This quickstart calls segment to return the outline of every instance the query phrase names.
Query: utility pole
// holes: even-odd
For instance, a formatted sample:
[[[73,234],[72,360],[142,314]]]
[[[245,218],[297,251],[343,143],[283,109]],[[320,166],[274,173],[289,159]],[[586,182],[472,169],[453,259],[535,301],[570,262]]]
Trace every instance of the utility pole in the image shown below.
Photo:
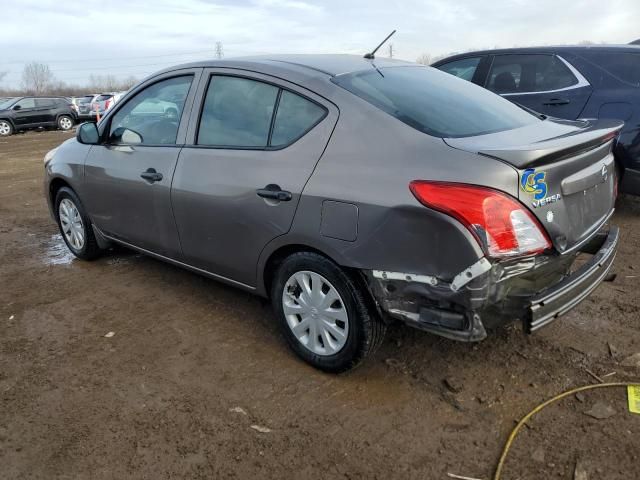
[[[388,56],[389,58],[393,58],[394,56],[394,50],[393,45],[391,42],[388,46]]]
[[[222,59],[224,56],[223,46],[222,42],[218,41],[215,44],[214,50],[214,54],[217,59]]]

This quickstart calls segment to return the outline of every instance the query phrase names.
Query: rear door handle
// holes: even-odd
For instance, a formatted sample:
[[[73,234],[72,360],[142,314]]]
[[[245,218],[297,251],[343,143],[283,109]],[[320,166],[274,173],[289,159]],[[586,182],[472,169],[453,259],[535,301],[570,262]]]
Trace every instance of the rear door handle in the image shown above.
[[[566,105],[570,103],[571,102],[567,99],[561,98],[553,98],[542,104],[545,105],[549,106],[562,105]]]
[[[257,195],[263,198],[280,201],[289,201],[293,198],[291,192],[282,190],[278,185],[274,184],[270,184],[265,187],[261,189],[256,190]]]
[[[150,183],[152,183],[163,180],[163,176],[162,174],[157,172],[154,168],[149,168],[144,172],[142,172],[140,176],[144,179],[148,181]]]

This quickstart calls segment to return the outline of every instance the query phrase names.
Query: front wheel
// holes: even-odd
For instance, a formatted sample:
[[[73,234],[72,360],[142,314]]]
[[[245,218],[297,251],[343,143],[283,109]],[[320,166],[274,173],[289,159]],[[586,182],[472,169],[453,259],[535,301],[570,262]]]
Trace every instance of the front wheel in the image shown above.
[[[271,292],[273,306],[285,337],[296,354],[314,367],[328,372],[337,373],[352,369],[373,353],[383,340],[386,327],[375,311],[370,311],[366,298],[359,285],[341,268],[323,256],[309,252],[300,252],[287,257],[277,270]]]
[[[12,124],[5,120],[0,120],[0,136],[10,136],[13,132],[13,128]]]
[[[64,115],[63,115],[59,117],[58,122],[58,126],[60,130],[66,131],[70,130],[73,126],[73,120],[70,116]]]
[[[91,260],[95,258],[101,253],[94,235],[90,220],[86,214],[79,199],[73,190],[63,186],[57,193],[55,202],[56,210],[56,216],[61,234],[68,248],[75,256],[84,260]]]

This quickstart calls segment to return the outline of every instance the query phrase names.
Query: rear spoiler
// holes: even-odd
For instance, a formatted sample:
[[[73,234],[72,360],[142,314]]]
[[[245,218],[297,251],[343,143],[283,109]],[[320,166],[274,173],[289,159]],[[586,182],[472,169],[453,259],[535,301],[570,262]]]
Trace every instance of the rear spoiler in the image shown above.
[[[617,138],[624,125],[622,121],[613,119],[609,120],[596,120],[587,124],[587,126],[564,135],[528,144],[516,146],[510,146],[504,149],[479,149],[477,153],[486,156],[506,161],[517,168],[534,167],[575,156],[598,147]]]

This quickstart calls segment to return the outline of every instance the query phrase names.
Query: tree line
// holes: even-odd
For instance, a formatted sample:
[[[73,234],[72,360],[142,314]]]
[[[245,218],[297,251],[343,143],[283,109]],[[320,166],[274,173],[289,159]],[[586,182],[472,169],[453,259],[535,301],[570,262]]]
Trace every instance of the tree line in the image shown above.
[[[22,96],[29,95],[44,96],[48,95],[63,96],[78,96],[93,93],[122,91],[127,90],[137,83],[138,79],[132,76],[122,79],[110,74],[102,75],[90,75],[86,84],[82,85],[73,85],[57,79],[47,64],[32,61],[23,68],[20,88],[0,88],[0,96]],[[0,72],[0,81],[6,76],[8,72]]]

